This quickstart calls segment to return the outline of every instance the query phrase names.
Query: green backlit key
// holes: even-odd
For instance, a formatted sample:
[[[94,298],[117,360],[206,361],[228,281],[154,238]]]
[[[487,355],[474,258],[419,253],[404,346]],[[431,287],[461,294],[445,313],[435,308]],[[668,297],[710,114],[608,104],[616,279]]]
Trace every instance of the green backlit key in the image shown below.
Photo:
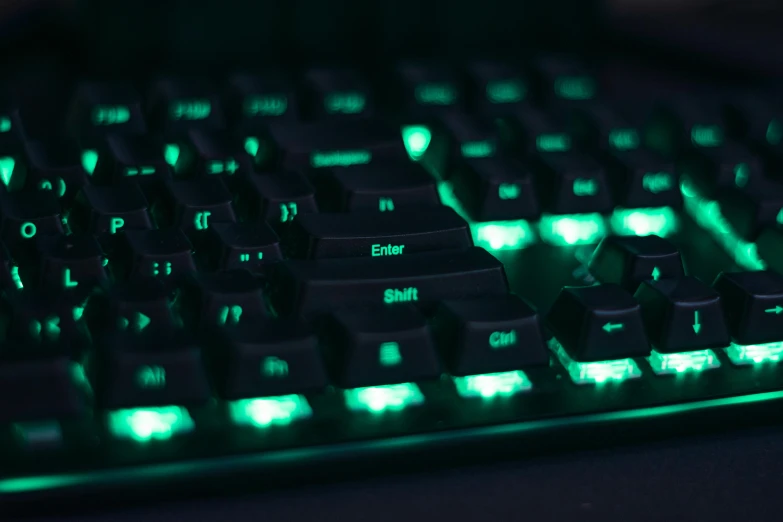
[[[766,173],[764,163],[749,147],[734,141],[727,141],[726,145],[716,148],[703,148],[683,161],[681,168],[682,172],[697,186],[700,193],[709,198],[713,198],[721,188],[734,188],[744,190],[752,190],[758,185],[764,186]]]
[[[642,237],[629,237],[613,236],[603,239],[596,249],[591,258],[589,264],[590,273],[599,281],[605,283],[614,283],[619,285],[629,292],[635,292],[642,281],[684,277],[684,270],[681,255],[676,246],[672,243],[658,236],[651,235]]]
[[[404,63],[397,66],[395,70],[397,91],[396,95],[404,108],[411,113],[420,115],[436,113],[445,109],[461,107],[463,100],[463,87],[458,74],[450,68],[438,65],[431,65],[412,63]]]
[[[754,241],[763,228],[770,225],[778,224],[783,222],[783,185],[764,180],[748,190],[743,190],[736,188],[724,189],[720,191],[717,198],[722,212],[726,220],[736,234],[749,241]]]
[[[709,99],[699,99],[692,97],[675,97],[659,104],[653,112],[645,130],[645,145],[669,157],[682,154],[686,149],[693,148],[697,149],[718,147],[724,145],[726,138],[726,130],[720,106],[716,101]]]
[[[582,145],[612,151],[628,151],[638,149],[642,143],[642,133],[643,121],[636,121],[630,114],[626,114],[620,109],[612,105],[597,101],[592,101],[588,103],[580,103],[573,108],[569,119],[569,125],[574,136]]]
[[[194,128],[221,128],[224,124],[224,118],[221,104],[214,88],[206,81],[198,79],[184,79],[164,78],[153,83],[148,101],[148,124],[162,130],[168,134],[176,134]]]
[[[762,345],[768,343],[778,343],[783,340],[783,276],[773,271],[758,271],[754,272],[722,272],[713,284],[713,288],[721,295],[721,301],[732,340],[739,345]]]
[[[509,150],[513,150],[520,154],[542,152],[568,152],[573,150],[574,142],[567,125],[557,117],[544,112],[539,109],[526,106],[519,107],[515,106],[508,111],[500,120],[501,135]]]
[[[229,81],[229,94],[227,98],[227,106],[232,120],[238,122],[243,129],[248,130],[263,125],[264,121],[279,119],[296,121],[299,116],[298,102],[294,87],[289,78],[282,74],[273,72],[261,75],[241,74],[232,76]]]
[[[501,114],[510,105],[525,103],[530,99],[530,88],[528,79],[521,69],[507,63],[486,61],[472,62],[467,67],[467,74],[473,90],[473,103],[484,112],[491,114]]]
[[[541,98],[548,99],[553,97],[566,102],[582,102],[596,98],[599,93],[599,81],[595,70],[590,66],[566,56],[551,55],[538,58],[534,62],[533,71],[537,81]]]
[[[314,68],[305,72],[304,79],[309,98],[308,103],[311,114],[314,118],[329,117],[347,117],[372,116],[374,111],[374,100],[368,83],[355,71],[347,69],[336,69]]]
[[[314,190],[312,186],[304,176],[291,172],[279,172],[274,174],[254,175],[248,177],[240,192],[238,205],[245,214],[267,222],[275,228],[279,228],[293,221],[297,215],[318,212]]]
[[[604,167],[590,157],[576,153],[540,153],[533,162],[532,166],[543,211],[555,214],[604,213],[611,211],[613,207],[613,202],[607,181]]]
[[[244,269],[214,273],[196,274],[184,280],[180,288],[182,292],[179,298],[179,306],[186,326],[194,330],[208,330],[213,327],[231,327],[248,324],[256,324],[269,315],[265,304],[262,289],[264,282]]]
[[[97,82],[88,82],[79,85],[71,102],[68,118],[68,124],[71,132],[78,136],[81,146],[93,146],[99,137],[109,134],[140,134],[146,132],[146,127],[141,107],[141,99],[138,93],[129,85]]]
[[[680,208],[682,204],[682,199],[679,187],[679,175],[674,163],[648,150],[642,149],[609,151],[607,158],[607,171],[614,198],[615,204],[624,208],[658,208],[663,207]]]

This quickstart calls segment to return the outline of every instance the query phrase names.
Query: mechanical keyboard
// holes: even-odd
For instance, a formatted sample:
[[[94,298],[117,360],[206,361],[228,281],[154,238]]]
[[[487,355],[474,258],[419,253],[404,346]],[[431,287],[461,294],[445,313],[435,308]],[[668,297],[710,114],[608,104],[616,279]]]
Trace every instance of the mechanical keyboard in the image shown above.
[[[525,64],[489,60],[456,64],[400,63],[377,75],[350,68],[312,67],[293,73],[236,74],[219,78],[157,77],[145,82],[86,79],[65,87],[68,101],[54,114],[8,99],[0,108],[0,338],[0,501],[76,498],[86,493],[157,495],[159,490],[230,491],[348,475],[589,447],[779,420],[783,388],[783,183],[783,106],[773,94],[734,92],[718,99],[694,93],[624,102],[605,94],[601,69],[571,56],[549,55]]]

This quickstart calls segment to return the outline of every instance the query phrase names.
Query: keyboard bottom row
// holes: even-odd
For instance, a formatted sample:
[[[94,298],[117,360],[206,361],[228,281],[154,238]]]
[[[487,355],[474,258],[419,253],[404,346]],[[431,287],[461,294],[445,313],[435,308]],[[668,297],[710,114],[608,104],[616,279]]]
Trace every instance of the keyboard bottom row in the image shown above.
[[[253,399],[188,408],[173,406],[120,410],[77,421],[22,423],[4,427],[0,433],[0,499],[28,499],[76,490],[117,488],[125,494],[136,485],[150,494],[150,484],[162,480],[170,490],[177,484],[203,478],[206,489],[218,488],[217,480],[243,473],[266,472],[273,485],[290,480],[310,480],[320,474],[330,479],[353,468],[337,464],[353,461],[358,472],[368,473],[368,458],[373,459],[372,473],[394,466],[419,466],[445,451],[444,463],[461,463],[479,455],[494,453],[501,459],[522,453],[537,454],[556,448],[590,447],[687,431],[728,429],[746,423],[760,423],[783,417],[783,369],[774,364],[734,366],[725,351],[714,350],[720,368],[658,376],[645,358],[635,361],[640,376],[624,381],[585,385],[574,384],[564,368],[557,366],[470,380],[448,377],[435,381],[350,390],[328,389],[323,393]],[[427,450],[413,459],[394,458],[418,450]],[[316,471],[325,462],[340,466]],[[463,443],[472,445],[470,451],[460,449]]]

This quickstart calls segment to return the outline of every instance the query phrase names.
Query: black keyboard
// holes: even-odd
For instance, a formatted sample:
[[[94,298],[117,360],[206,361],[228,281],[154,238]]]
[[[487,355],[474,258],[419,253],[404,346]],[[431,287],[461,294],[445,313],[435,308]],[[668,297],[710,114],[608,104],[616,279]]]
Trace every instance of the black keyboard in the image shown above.
[[[783,108],[772,94],[644,98],[630,105],[605,94],[600,68],[555,55],[532,63],[399,64],[378,75],[351,68],[311,68],[294,73],[241,74],[217,78],[161,77],[144,82],[90,80],[76,82],[60,112],[43,114],[10,98],[0,110],[0,497],[27,500],[97,492],[157,494],[157,490],[226,491],[349,475],[610,444],[779,419],[783,394],[783,194]]]

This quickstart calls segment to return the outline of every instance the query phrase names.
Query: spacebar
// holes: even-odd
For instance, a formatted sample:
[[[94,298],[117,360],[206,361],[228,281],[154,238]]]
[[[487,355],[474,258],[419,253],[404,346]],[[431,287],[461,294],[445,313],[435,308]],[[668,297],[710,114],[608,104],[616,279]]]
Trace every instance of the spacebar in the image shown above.
[[[317,315],[339,308],[365,304],[389,304],[408,303],[425,305],[446,299],[457,299],[478,296],[503,294],[509,291],[503,265],[484,249],[474,247],[460,252],[445,251],[407,256],[313,260],[290,260],[278,263],[272,276],[272,298],[278,312],[282,314]]]

